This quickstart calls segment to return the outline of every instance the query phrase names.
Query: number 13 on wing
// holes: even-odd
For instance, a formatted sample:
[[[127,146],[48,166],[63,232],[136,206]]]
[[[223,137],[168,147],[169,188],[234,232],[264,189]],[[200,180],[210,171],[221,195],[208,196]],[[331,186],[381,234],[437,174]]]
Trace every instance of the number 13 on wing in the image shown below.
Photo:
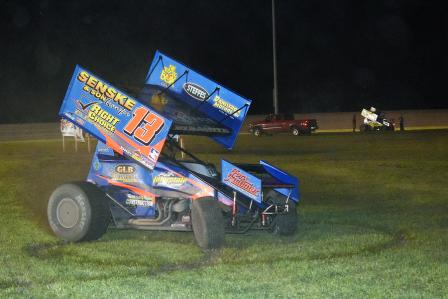
[[[156,135],[162,128],[164,124],[164,120],[156,114],[152,112],[148,109],[144,107],[140,107],[135,110],[131,119],[124,128],[124,132],[145,145],[149,145],[152,141]]]

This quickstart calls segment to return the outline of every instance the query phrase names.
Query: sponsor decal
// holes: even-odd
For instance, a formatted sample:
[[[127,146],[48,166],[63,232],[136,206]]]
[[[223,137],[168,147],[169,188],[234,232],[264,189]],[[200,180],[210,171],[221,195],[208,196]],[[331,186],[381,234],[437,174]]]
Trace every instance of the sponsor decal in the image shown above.
[[[115,167],[115,171],[120,174],[131,174],[135,172],[135,167],[132,165],[124,164],[120,164],[122,165],[118,165]]]
[[[102,109],[99,105],[95,103],[95,104],[91,105],[88,114],[88,118],[92,123],[96,123],[100,125],[102,127],[111,132],[114,132],[116,124],[119,123],[119,119],[108,112]]]
[[[152,207],[154,204],[154,202],[152,198],[146,197],[142,197],[131,194],[129,194],[127,195],[126,204],[128,205],[137,206],[148,207]]]
[[[184,177],[179,177],[171,173],[162,173],[153,178],[153,186],[164,187],[176,188],[181,186],[188,180]]]
[[[239,117],[240,113],[240,111],[236,112],[238,109],[237,107],[224,100],[224,99],[217,95],[214,98],[213,103],[214,101],[213,106],[224,112],[228,114],[230,114],[234,113],[232,116]]]
[[[77,75],[77,80],[84,83],[83,90],[89,93],[95,97],[103,102],[108,103],[111,101],[118,104],[121,107],[129,111],[131,111],[136,103],[136,100],[131,98],[124,94],[123,94],[99,79],[90,74],[86,71],[82,71]],[[114,105],[109,105],[115,108],[118,110]]]
[[[260,192],[260,190],[255,187],[250,181],[248,177],[238,170],[238,169],[234,168],[229,172],[227,176],[224,180],[237,187],[245,191],[254,196],[258,196]]]
[[[209,96],[208,92],[204,88],[199,85],[195,83],[189,82],[188,82],[183,85],[183,87],[184,91],[190,96],[195,99],[201,101],[203,101],[209,98]]]
[[[163,69],[160,75],[160,79],[168,85],[170,85],[174,83],[177,78],[177,75],[176,68],[174,65],[170,65],[167,67],[163,67]]]
[[[112,179],[116,181],[131,183],[134,182],[138,182],[138,177],[136,173],[135,175],[136,168],[135,170],[135,166],[126,164],[120,164],[122,165],[117,165],[115,168],[115,173],[112,174]]]
[[[156,160],[159,155],[159,151],[154,148],[151,148],[150,154],[149,155],[152,159]]]
[[[133,159],[137,161],[147,167],[152,169],[154,167],[155,163],[155,162],[151,160],[141,153],[139,150],[135,151],[131,151],[128,149],[122,146],[120,148],[122,151]]]

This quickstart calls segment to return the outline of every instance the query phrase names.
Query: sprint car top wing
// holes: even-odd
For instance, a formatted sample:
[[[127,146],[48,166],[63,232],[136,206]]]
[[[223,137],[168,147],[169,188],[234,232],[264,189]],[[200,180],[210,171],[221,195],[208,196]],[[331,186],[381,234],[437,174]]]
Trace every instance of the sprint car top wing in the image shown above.
[[[226,148],[231,149],[241,128],[251,103],[251,101],[242,97],[234,92],[207,78],[184,65],[157,51],[151,64],[141,96],[144,101],[148,101],[151,106],[163,115],[173,120],[172,133],[176,133],[209,136]]]
[[[142,104],[131,96],[123,92],[109,83],[80,66],[76,66],[75,70],[61,107],[59,115],[75,124],[109,146],[116,152],[140,163],[149,169],[153,169],[161,152],[171,125],[172,121],[162,116],[149,107]]]

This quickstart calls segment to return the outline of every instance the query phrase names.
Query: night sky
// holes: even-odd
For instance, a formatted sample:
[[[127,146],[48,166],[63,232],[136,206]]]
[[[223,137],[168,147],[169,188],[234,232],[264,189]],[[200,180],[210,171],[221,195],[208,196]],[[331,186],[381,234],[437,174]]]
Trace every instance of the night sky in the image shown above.
[[[108,1],[0,1],[1,26],[0,93],[0,122],[55,121],[62,100],[75,65],[79,64],[107,80],[122,86],[138,87],[143,81],[155,51],[157,49],[252,100],[251,114],[272,112],[272,49],[271,0],[250,0]],[[297,112],[357,111],[373,105],[383,110],[399,109],[448,108],[446,87],[448,60],[448,12],[442,8],[442,1],[408,0],[374,0],[370,1],[326,0],[277,0],[277,43],[280,111]]]

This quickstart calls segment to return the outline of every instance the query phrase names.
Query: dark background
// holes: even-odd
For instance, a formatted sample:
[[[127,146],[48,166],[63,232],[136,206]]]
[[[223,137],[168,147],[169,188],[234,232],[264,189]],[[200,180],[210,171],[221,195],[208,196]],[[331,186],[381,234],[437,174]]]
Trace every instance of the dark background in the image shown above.
[[[105,79],[123,86],[137,86],[142,83],[156,48],[254,101],[250,113],[267,113],[272,111],[272,77],[271,0],[233,0],[125,1],[0,1],[1,32],[0,89],[0,122],[54,121],[75,65],[80,64]],[[373,0],[369,1],[329,0],[277,0],[277,36],[280,110],[294,112],[357,111],[364,107],[376,106],[382,110],[408,109],[448,108],[446,97],[448,18],[442,2],[418,0]]]

